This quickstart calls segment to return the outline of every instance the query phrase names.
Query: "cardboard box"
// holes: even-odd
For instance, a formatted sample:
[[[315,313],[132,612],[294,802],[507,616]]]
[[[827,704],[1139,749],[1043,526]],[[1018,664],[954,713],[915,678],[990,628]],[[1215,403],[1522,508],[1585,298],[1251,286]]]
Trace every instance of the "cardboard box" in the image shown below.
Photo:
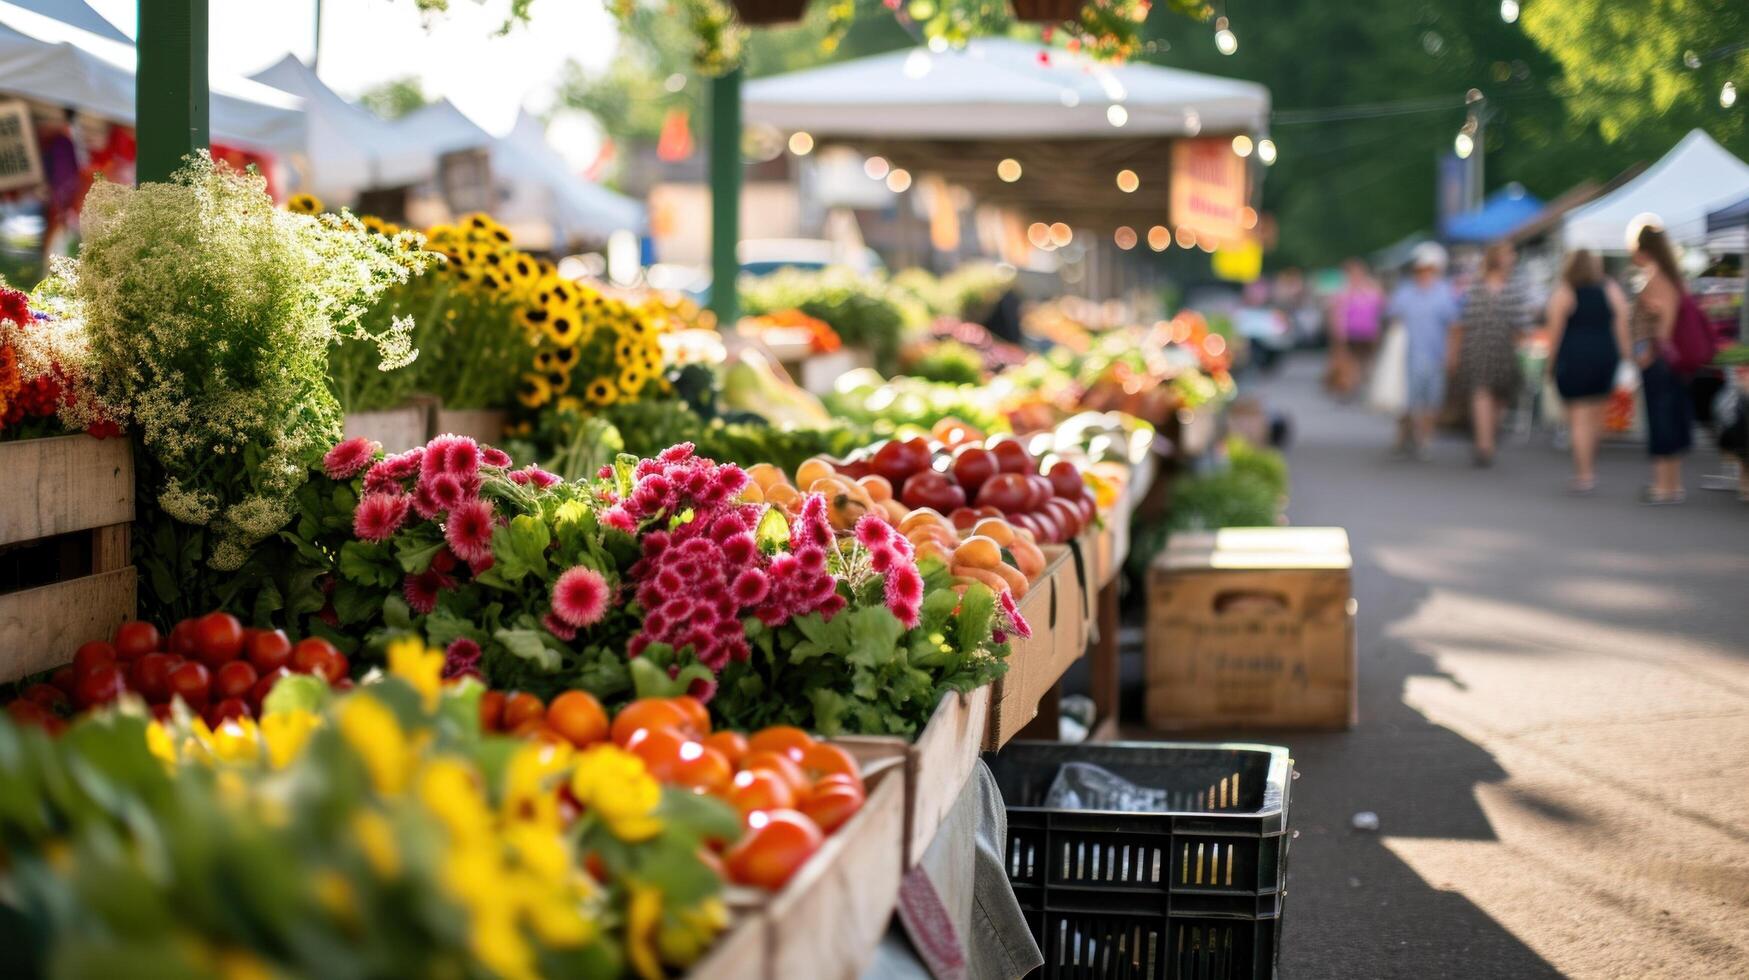
[[[1038,714],[1039,700],[1054,686],[1068,667],[1085,653],[1084,599],[1070,549],[1065,546],[1046,546],[1047,569],[1016,604],[1033,632],[1029,639],[1013,639],[1006,673],[994,683],[984,750],[998,750]]]
[[[1146,718],[1151,728],[1164,731],[1248,728],[1344,729],[1355,723],[1357,674],[1350,557],[1346,532],[1339,528],[1244,528],[1205,534],[1176,536],[1149,569]]]

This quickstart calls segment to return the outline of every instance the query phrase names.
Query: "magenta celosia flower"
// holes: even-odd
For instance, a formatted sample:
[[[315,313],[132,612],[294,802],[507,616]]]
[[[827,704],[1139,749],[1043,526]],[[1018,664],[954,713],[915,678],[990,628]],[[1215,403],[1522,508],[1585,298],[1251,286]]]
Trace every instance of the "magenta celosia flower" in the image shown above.
[[[552,592],[552,604],[554,613],[568,624],[579,628],[589,626],[600,620],[606,611],[609,598],[609,587],[600,573],[584,566],[576,566],[565,571],[554,584]]]
[[[847,601],[842,595],[834,594],[821,604],[817,610],[825,620],[830,621],[837,613],[842,611],[847,605]]]
[[[468,562],[471,574],[477,577],[492,568],[496,562],[495,558],[489,551],[482,556]]]
[[[1029,638],[1033,635],[1030,626],[1018,609],[1012,593],[1005,589],[999,593],[998,598],[1001,611],[1011,626],[1014,633],[1022,638]]]
[[[353,527],[355,536],[363,540],[378,542],[386,540],[399,530],[406,519],[411,505],[409,498],[401,494],[367,493],[359,501],[355,509]]]
[[[656,458],[658,462],[670,464],[683,461],[691,457],[695,449],[694,443],[688,442],[682,442],[663,450]]]
[[[482,445],[480,449],[480,462],[484,465],[496,468],[507,468],[512,465],[512,459],[506,452],[495,447]]]
[[[999,645],[1008,642],[1008,635],[1003,629],[999,628],[992,629],[992,643]]]
[[[884,542],[877,546],[867,549],[870,560],[870,567],[877,573],[886,573],[893,568],[898,559],[896,551]]]
[[[465,488],[458,476],[445,472],[422,478],[420,488],[426,492],[430,501],[441,511],[447,511],[463,503],[469,497]]]
[[[427,486],[421,485],[416,487],[411,499],[414,512],[422,519],[431,520],[439,516],[443,510],[433,498]]]
[[[488,501],[477,498],[460,503],[450,510],[444,526],[445,539],[454,554],[471,565],[491,556],[491,541],[495,527],[493,505]]]
[[[805,545],[794,551],[799,567],[811,574],[816,574],[823,571],[826,567],[826,555],[823,548],[812,545]]]
[[[724,559],[732,565],[740,566],[750,563],[757,554],[757,546],[752,534],[743,532],[728,538],[721,543],[721,548]]]
[[[530,464],[526,469],[534,486],[541,489],[549,488],[563,482],[559,476],[534,465]]]
[[[769,582],[763,572],[756,568],[749,568],[742,571],[735,579],[731,591],[733,598],[743,606],[753,606],[764,600],[769,590]]]
[[[477,642],[467,637],[460,637],[450,642],[445,651],[442,673],[443,678],[453,678],[465,676],[479,676],[478,666],[481,658],[481,650]]]
[[[323,457],[323,467],[325,475],[334,480],[350,479],[369,467],[380,448],[380,444],[360,436],[343,440],[330,449]]]
[[[433,556],[430,567],[440,575],[445,577],[445,581],[439,583],[444,587],[449,587],[450,583],[447,579],[447,573],[454,570],[459,558],[446,548],[439,551]]]
[[[571,642],[576,638],[578,630],[552,612],[549,612],[543,616],[542,625],[550,633],[562,641]]]

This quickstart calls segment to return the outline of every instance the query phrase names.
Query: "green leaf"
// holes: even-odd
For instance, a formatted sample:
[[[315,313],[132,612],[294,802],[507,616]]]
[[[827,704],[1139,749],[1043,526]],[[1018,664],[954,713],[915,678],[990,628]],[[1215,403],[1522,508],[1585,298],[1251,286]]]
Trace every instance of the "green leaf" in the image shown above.
[[[636,698],[665,698],[686,694],[694,680],[711,681],[715,676],[706,666],[695,663],[684,667],[671,679],[667,670],[641,655],[627,661]]]
[[[559,652],[546,644],[544,631],[531,629],[500,629],[492,635],[506,650],[519,657],[530,662],[547,672],[559,670],[562,662]]]
[[[958,630],[959,644],[963,650],[969,650],[988,642],[993,630],[996,607],[996,595],[987,587],[980,583],[972,583],[961,598]]]
[[[382,606],[382,592],[348,581],[338,583],[332,595],[335,614],[343,624],[356,624],[368,622],[375,618]]]
[[[845,654],[846,660],[858,666],[876,668],[891,663],[900,656],[899,638],[904,634],[903,624],[884,605],[859,608],[841,617],[851,619],[846,633],[852,642]]]
[[[446,546],[442,539],[428,543],[420,541],[417,537],[409,536],[396,540],[396,557],[402,570],[409,574],[418,574],[427,570],[436,554]]]
[[[381,545],[354,540],[346,542],[340,549],[339,570],[344,578],[365,585],[389,587],[394,585],[401,579],[397,567],[389,562]]]
[[[550,530],[541,519],[528,515],[518,515],[506,525],[498,528],[493,534],[492,549],[496,563],[490,571],[505,583],[515,583],[530,575],[543,576],[547,568],[546,550],[552,538]]]
[[[830,736],[842,733],[844,726],[843,718],[850,702],[836,690],[824,687],[814,688],[809,694],[814,712],[814,727],[820,734]]]
[[[331,689],[325,680],[311,675],[294,674],[280,678],[263,702],[263,713],[273,713],[299,710],[318,711],[328,703],[332,695]]]
[[[411,630],[413,626],[411,609],[403,598],[397,595],[391,595],[383,600],[382,607],[384,624],[393,630]]]
[[[444,605],[439,605],[425,619],[424,626],[427,642],[437,648],[447,648],[450,643],[459,638],[470,637],[477,640],[481,637],[475,624],[459,616]]]

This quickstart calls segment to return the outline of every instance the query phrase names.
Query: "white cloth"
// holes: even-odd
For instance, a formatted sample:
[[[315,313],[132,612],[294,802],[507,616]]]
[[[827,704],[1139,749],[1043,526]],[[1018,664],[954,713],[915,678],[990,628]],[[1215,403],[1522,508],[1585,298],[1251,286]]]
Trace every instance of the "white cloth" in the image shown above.
[[[1406,333],[1400,323],[1392,322],[1387,328],[1374,364],[1368,404],[1374,411],[1391,416],[1401,416],[1407,407],[1408,370],[1408,349]]]

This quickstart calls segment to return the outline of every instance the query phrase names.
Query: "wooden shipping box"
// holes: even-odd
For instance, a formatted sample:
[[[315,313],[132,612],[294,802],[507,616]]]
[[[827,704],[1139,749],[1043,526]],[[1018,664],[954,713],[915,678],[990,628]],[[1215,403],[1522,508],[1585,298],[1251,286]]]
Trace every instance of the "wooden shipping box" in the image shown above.
[[[1080,658],[1086,651],[1085,601],[1071,550],[1065,546],[1046,546],[1047,569],[1016,604],[1031,628],[1031,638],[1012,638],[1007,672],[994,683],[984,750],[998,750],[1037,715],[1039,701],[1074,661]]]
[[[1345,729],[1355,723],[1357,673],[1350,556],[1346,532],[1339,528],[1238,528],[1213,533],[1176,536],[1150,567],[1147,619],[1146,718],[1150,727],[1162,731],[1250,728]]]

